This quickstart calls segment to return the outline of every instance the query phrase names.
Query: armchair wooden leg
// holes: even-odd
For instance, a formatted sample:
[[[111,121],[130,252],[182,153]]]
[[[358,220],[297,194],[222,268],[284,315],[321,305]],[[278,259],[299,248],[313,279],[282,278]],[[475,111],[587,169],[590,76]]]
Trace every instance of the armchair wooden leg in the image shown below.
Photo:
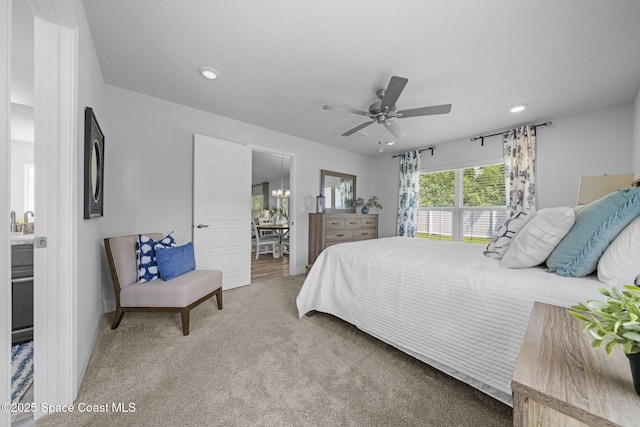
[[[185,336],[189,335],[189,317],[190,313],[188,308],[183,308],[180,310],[182,322],[183,334]]]
[[[223,308],[222,295],[222,288],[219,288],[216,292],[216,297],[218,309],[220,310]]]
[[[124,311],[122,311],[121,307],[117,306],[112,322],[111,328],[112,330],[117,328],[123,317],[124,313]]]

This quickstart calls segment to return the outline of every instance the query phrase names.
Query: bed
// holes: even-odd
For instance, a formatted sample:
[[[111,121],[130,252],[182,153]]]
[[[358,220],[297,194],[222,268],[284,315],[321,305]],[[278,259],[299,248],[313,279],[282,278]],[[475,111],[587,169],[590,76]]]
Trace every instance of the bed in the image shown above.
[[[399,237],[339,244],[326,248],[315,261],[297,297],[297,305],[300,318],[312,311],[328,313],[354,325],[365,332],[507,404],[512,405],[511,381],[533,303],[538,301],[567,307],[586,300],[600,298],[597,288],[604,286],[595,275],[580,278],[564,277],[547,272],[543,267],[512,269],[501,267],[498,260],[483,256],[483,245]]]

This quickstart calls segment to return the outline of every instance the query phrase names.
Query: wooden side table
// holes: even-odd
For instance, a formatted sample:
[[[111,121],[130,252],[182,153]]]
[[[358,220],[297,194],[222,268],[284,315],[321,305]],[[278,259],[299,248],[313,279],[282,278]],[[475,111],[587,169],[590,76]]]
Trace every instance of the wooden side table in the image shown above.
[[[640,425],[640,396],[635,393],[628,360],[620,347],[609,357],[603,349],[592,350],[590,335],[582,331],[580,322],[571,316],[566,308],[535,302],[512,381],[514,404],[514,426],[635,426]]]

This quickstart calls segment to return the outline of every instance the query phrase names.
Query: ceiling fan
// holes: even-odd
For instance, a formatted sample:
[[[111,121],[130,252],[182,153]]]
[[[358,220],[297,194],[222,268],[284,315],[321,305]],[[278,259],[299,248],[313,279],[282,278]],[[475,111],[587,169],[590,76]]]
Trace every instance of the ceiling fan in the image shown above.
[[[396,76],[392,76],[387,88],[378,90],[376,94],[379,100],[370,105],[368,112],[361,111],[348,108],[324,105],[322,109],[342,112],[366,116],[373,119],[345,132],[341,136],[347,137],[376,122],[384,125],[389,132],[396,138],[400,138],[407,135],[397,123],[391,119],[394,119],[441,114],[446,114],[450,112],[452,105],[448,104],[404,110],[400,111],[396,111],[396,102],[407,84],[408,79]]]

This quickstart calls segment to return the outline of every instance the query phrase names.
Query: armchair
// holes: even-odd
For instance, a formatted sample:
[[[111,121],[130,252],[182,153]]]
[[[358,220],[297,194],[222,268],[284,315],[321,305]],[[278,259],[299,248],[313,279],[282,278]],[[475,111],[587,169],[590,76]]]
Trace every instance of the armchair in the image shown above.
[[[189,315],[192,308],[216,295],[218,309],[222,309],[222,272],[218,270],[192,270],[169,281],[165,281],[160,278],[147,283],[136,283],[137,276],[136,243],[138,235],[104,238],[105,248],[110,268],[116,300],[116,311],[112,322],[111,329],[116,329],[123,317],[125,312],[132,311],[159,312],[179,312],[181,316],[183,335],[189,335]],[[159,240],[164,237],[158,233],[145,234],[155,240]]]

